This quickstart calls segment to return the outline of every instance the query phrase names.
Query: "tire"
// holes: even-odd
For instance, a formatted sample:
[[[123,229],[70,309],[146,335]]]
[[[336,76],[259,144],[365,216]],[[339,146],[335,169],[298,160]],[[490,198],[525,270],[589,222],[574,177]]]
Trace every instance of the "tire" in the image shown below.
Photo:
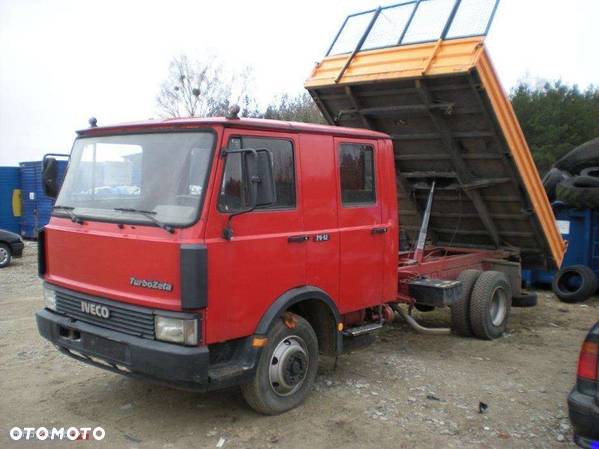
[[[477,337],[482,339],[491,340],[499,337],[507,330],[507,324],[511,308],[511,301],[512,297],[511,286],[507,278],[503,273],[495,271],[485,271],[480,275],[475,284],[472,293],[470,303],[470,317],[473,334]]]
[[[598,280],[593,271],[588,267],[584,265],[574,265],[560,269],[554,277],[552,284],[552,288],[557,297],[563,302],[570,303],[576,303],[584,301],[591,297],[596,292],[598,285]]]
[[[573,174],[579,174],[584,168],[594,166],[599,166],[599,138],[596,138],[577,147],[564,156],[555,163],[554,166],[560,169],[565,170]]]
[[[583,181],[578,177],[574,177],[564,181],[557,185],[556,191],[557,195],[557,199],[572,207],[583,208],[599,208],[599,187],[585,187]],[[590,179],[594,178],[586,177]]]
[[[568,173],[557,168],[553,168],[543,177],[543,185],[550,202],[554,201],[556,197],[556,188],[559,183],[570,177]]]
[[[599,178],[591,176],[587,176],[579,175],[572,180],[572,184],[577,187],[588,188],[594,188],[599,187]]]
[[[268,415],[273,415],[285,412],[299,405],[307,396],[311,390],[317,373],[318,365],[318,344],[316,334],[308,322],[300,316],[292,315],[295,325],[292,329],[288,327],[278,318],[268,333],[268,344],[264,348],[259,358],[255,375],[249,383],[242,385],[242,393],[247,403],[257,412]],[[297,373],[290,373],[293,368],[301,370]]]
[[[599,167],[588,167],[582,170],[581,169],[580,175],[582,176],[595,178],[599,180]]]
[[[536,306],[538,302],[538,296],[536,292],[528,292],[523,290],[520,296],[512,296],[512,307],[520,307],[518,308],[532,307]]]
[[[459,275],[458,280],[462,282],[462,297],[450,307],[451,315],[451,329],[457,334],[465,337],[469,337],[473,336],[470,320],[470,300],[472,291],[477,280],[483,271],[477,270],[470,269],[464,271]]]
[[[11,264],[12,258],[12,251],[9,245],[2,243],[0,243],[0,268],[3,268]]]

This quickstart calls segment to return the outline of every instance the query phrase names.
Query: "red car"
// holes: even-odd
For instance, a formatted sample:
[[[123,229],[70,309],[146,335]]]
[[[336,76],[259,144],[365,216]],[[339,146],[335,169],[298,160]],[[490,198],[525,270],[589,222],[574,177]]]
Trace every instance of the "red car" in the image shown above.
[[[574,440],[579,446],[589,449],[599,449],[599,320],[590,330],[582,346],[579,359],[577,373],[577,381],[568,398],[569,416],[574,429]]]

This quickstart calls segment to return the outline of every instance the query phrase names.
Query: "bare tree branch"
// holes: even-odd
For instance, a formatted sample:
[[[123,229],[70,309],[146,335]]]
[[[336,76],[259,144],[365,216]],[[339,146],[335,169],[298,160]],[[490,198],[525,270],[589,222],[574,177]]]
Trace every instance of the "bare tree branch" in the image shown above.
[[[206,116],[225,115],[231,104],[245,102],[243,111],[256,110],[255,104],[247,93],[249,88],[250,70],[246,69],[238,74],[232,73],[224,68],[215,57],[206,58],[201,61],[190,62],[188,56],[182,55],[171,61],[167,78],[162,84],[156,100],[160,115],[167,117],[198,116]],[[236,99],[232,98],[235,86],[240,86],[240,94]]]
[[[251,68],[247,67],[237,71],[228,70],[215,56],[192,62],[185,54],[171,60],[168,76],[162,84],[156,100],[160,115],[166,117],[205,117],[226,115],[231,105],[236,104],[240,106],[242,116],[304,122],[325,123],[324,119],[311,97],[306,93],[292,96],[285,94],[274,97],[263,113],[249,92],[253,81]]]

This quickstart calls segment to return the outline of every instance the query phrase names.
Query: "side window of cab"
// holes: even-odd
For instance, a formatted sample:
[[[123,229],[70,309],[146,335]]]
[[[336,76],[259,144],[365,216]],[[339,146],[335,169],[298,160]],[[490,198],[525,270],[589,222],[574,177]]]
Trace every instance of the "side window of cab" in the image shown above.
[[[231,138],[228,143],[228,150],[249,149],[266,149],[272,154],[273,168],[273,175],[276,193],[276,199],[273,204],[256,208],[260,210],[269,209],[292,209],[296,207],[296,192],[295,169],[293,145],[291,140],[250,136],[240,136]],[[218,211],[226,213],[232,213],[246,209],[249,201],[249,193],[244,189],[247,184],[240,153],[232,153],[227,155],[227,161],[223,175],[219,194]]]
[[[356,207],[376,204],[375,179],[374,150],[372,146],[363,144],[353,143],[341,143],[339,150],[339,159],[340,181],[342,204],[345,207]]]

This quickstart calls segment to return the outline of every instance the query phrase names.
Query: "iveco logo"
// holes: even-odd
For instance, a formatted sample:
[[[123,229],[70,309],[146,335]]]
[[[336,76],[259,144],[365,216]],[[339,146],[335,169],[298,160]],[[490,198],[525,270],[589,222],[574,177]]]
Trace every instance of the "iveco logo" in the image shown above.
[[[105,306],[101,305],[82,301],[81,304],[81,311],[85,313],[106,319],[108,319],[110,315],[109,309]]]

